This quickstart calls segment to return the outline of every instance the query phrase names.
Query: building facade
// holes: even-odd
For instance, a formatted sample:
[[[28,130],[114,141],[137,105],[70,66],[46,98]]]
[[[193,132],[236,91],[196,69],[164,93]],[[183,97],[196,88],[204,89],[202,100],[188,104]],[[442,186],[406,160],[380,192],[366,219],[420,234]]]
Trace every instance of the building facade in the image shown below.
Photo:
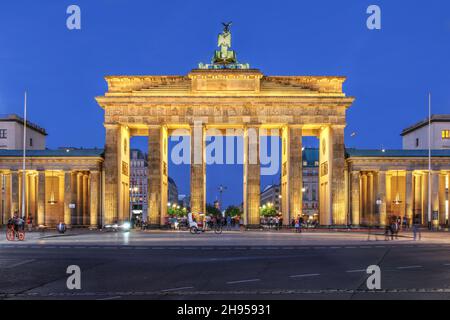
[[[132,149],[130,152],[130,201],[131,215],[140,215],[145,221],[147,218],[147,214],[148,210],[147,207],[148,203],[147,199],[148,173],[147,155],[140,150],[136,149]]]
[[[24,137],[24,119],[14,114],[0,115],[0,150],[18,150],[23,149]],[[46,137],[47,135],[46,130],[31,122],[27,121],[26,136],[26,150],[44,150],[46,147]]]
[[[303,196],[303,209],[302,214],[312,219],[319,219],[319,154],[319,150],[315,148],[305,148],[303,151],[303,190],[302,188]]]
[[[260,198],[260,206],[273,206],[275,210],[279,213],[281,213],[282,212],[281,207],[281,189],[279,184],[275,184],[277,185],[267,185],[263,190],[261,193]]]
[[[104,160],[103,155],[104,149],[69,149],[65,150],[27,150],[26,167],[25,173],[22,168],[22,150],[0,150],[0,215],[2,224],[6,224],[9,218],[16,214],[25,218],[32,217],[35,226],[54,226],[60,222],[64,222],[70,227],[89,227],[96,228],[104,223],[103,218],[103,166]]]
[[[432,115],[431,120],[427,118],[403,130],[401,134],[403,141],[403,149],[408,150],[415,150],[428,149],[429,141],[429,127],[431,130],[431,149],[450,149],[450,114],[445,115]],[[431,126],[428,125],[431,122]]]
[[[415,222],[424,225],[448,225],[449,209],[450,150],[432,150],[431,172],[428,168],[428,150],[365,150],[347,149],[346,172],[346,183],[348,221],[355,225],[377,225],[384,226],[394,217],[399,217],[411,224]],[[431,211],[427,208],[431,198]]]

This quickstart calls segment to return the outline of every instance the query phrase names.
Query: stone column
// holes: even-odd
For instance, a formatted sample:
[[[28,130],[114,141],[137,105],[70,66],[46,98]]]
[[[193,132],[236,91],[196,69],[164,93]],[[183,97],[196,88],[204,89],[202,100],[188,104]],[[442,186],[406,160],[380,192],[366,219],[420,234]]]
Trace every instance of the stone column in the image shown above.
[[[361,187],[362,185],[361,191],[362,195],[361,196],[361,209],[360,222],[363,224],[367,224],[368,208],[367,210],[368,194],[368,178],[366,173],[362,173],[361,176]]]
[[[83,181],[83,225],[90,225],[89,199],[89,178],[88,174],[84,173],[82,177]]]
[[[422,203],[421,194],[421,188],[422,184],[421,179],[421,175],[415,172],[414,177],[414,214],[412,223],[422,223],[421,216],[422,218],[422,210],[421,201]],[[418,221],[415,220],[418,219]]]
[[[422,186],[422,196],[421,194],[422,202],[422,224],[426,224],[429,222],[428,211],[428,173],[426,172],[422,174],[422,180],[421,178]]]
[[[64,171],[64,221],[66,225],[66,226],[70,228],[72,223],[72,213],[73,209],[70,208],[70,204],[72,203],[72,174],[70,171],[66,171],[65,173]]]
[[[388,172],[386,174],[386,219],[388,219],[392,214],[392,174]]]
[[[244,180],[244,224],[249,228],[260,226],[260,167],[259,144],[259,127],[253,126],[248,126],[244,128]]]
[[[191,211],[193,214],[204,213],[206,212],[206,164],[205,145],[206,131],[204,126],[200,123],[195,123],[191,127],[191,137],[190,141],[191,145],[191,164],[190,168],[191,180]]]
[[[98,221],[100,202],[99,203],[100,197],[100,172],[98,171],[91,171],[90,174],[90,228],[93,229],[97,229],[98,227]]]
[[[321,189],[319,195],[321,198],[320,219],[322,225],[345,225],[346,219],[345,204],[344,175],[345,159],[344,136],[344,126],[324,127],[320,133],[320,175],[319,182]]]
[[[41,170],[43,171],[38,171],[38,204],[37,219],[36,221],[38,226],[41,225],[45,225],[45,218],[46,196],[46,178],[45,171]]]
[[[157,127],[153,128],[150,128],[148,132],[149,137],[148,140],[148,186],[147,190],[148,194],[148,214],[150,225],[153,227],[158,227],[164,224],[164,219],[167,214],[167,194],[168,190],[167,153],[168,152],[167,139],[168,134],[166,127]]]
[[[439,172],[434,171],[432,172],[431,193],[431,197],[432,219],[434,218],[433,215],[434,212],[439,212]],[[436,218],[438,218],[437,223],[439,223],[439,216]]]
[[[36,190],[37,192],[36,183],[36,174],[34,173],[29,175],[29,215],[31,215],[33,219],[33,224],[37,223],[36,222],[37,202],[37,195]]]
[[[360,203],[361,199],[360,198],[361,194],[360,187],[361,189],[360,172],[358,171],[351,171],[351,224],[356,226],[360,225],[361,221],[360,220]]]
[[[77,215],[78,206],[77,201],[78,195],[77,197],[78,185],[78,181],[77,176],[78,178],[78,172],[74,171],[75,172],[71,172],[71,204],[75,204],[75,208],[71,209],[71,217],[72,225],[76,225],[78,220]]]
[[[11,174],[9,173],[5,174],[4,183],[5,181],[4,199],[5,201],[4,206],[4,210],[5,222],[10,218],[12,214],[11,205],[11,187],[12,183],[11,178]]]
[[[77,225],[83,225],[83,173],[79,172],[78,171],[77,178],[77,189],[76,210],[76,217]]]
[[[367,176],[368,176],[368,212],[370,224],[372,225],[374,220],[374,203],[375,205],[374,196],[374,176],[373,172],[369,172]]]
[[[20,193],[19,186],[19,175],[18,171],[11,171],[11,215],[12,217],[15,213],[19,214],[19,191]]]
[[[446,182],[446,174],[441,172],[439,175],[439,194],[438,192],[439,200],[439,224],[441,225],[445,225],[446,223],[446,203],[445,205],[446,199],[446,192],[445,194],[446,188],[445,190]]]
[[[386,184],[386,172],[384,171],[379,171],[378,174],[378,180],[377,184],[378,190],[378,198],[381,202],[381,204],[377,207],[379,218],[379,222],[380,226],[384,227],[386,225],[387,215],[387,211]]]
[[[282,170],[281,183],[283,187],[281,188],[282,194],[282,203],[283,221],[284,225],[290,225],[290,220],[302,214],[302,202],[303,198],[302,191],[303,187],[302,178],[302,128],[291,128],[287,126],[282,129]]]
[[[105,224],[123,221],[128,219],[129,215],[129,203],[128,199],[129,191],[129,142],[130,136],[128,128],[117,124],[105,124],[106,131],[105,152],[105,160],[104,164],[105,172],[105,201],[104,205],[105,211]]]
[[[412,222],[414,201],[413,199],[414,195],[413,180],[413,175],[412,171],[408,170],[406,172],[406,176],[405,180],[406,184],[405,205],[405,215],[410,223]]]

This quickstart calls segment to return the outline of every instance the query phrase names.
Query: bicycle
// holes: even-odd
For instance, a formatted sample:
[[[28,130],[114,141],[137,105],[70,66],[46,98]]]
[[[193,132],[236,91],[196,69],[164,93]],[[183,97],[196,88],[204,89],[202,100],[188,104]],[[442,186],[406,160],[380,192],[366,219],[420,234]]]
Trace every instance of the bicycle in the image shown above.
[[[210,229],[214,230],[214,233],[217,234],[221,234],[223,231],[223,226],[220,224],[214,224]],[[190,229],[190,233],[193,234],[198,234],[204,232],[208,231],[207,230],[198,228],[198,226],[191,226]]]
[[[17,238],[20,241],[24,241],[25,239],[25,232],[23,228],[18,227],[17,231],[14,225],[12,225],[7,227],[6,235],[6,239],[9,241],[13,241]]]

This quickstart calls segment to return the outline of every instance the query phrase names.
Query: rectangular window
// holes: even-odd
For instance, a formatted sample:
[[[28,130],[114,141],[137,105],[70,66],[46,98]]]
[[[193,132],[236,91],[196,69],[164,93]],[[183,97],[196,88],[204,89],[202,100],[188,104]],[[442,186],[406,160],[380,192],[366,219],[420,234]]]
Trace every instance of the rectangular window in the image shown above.
[[[33,140],[34,139],[30,138],[29,146],[32,147],[33,145]]]
[[[7,137],[7,129],[0,129],[0,139],[6,139]]]
[[[442,139],[445,140],[450,140],[450,130],[442,130]]]
[[[419,147],[419,140],[420,139],[416,138],[416,142],[415,143],[416,147]]]

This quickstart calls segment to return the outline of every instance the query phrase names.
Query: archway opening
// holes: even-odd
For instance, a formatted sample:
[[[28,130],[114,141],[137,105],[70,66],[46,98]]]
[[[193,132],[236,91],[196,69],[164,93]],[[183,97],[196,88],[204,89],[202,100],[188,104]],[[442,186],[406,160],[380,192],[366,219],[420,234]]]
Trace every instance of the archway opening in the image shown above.
[[[206,209],[208,216],[216,216],[237,226],[243,217],[243,138],[241,130],[228,129],[224,130],[212,129],[208,129],[206,135],[206,160]]]

